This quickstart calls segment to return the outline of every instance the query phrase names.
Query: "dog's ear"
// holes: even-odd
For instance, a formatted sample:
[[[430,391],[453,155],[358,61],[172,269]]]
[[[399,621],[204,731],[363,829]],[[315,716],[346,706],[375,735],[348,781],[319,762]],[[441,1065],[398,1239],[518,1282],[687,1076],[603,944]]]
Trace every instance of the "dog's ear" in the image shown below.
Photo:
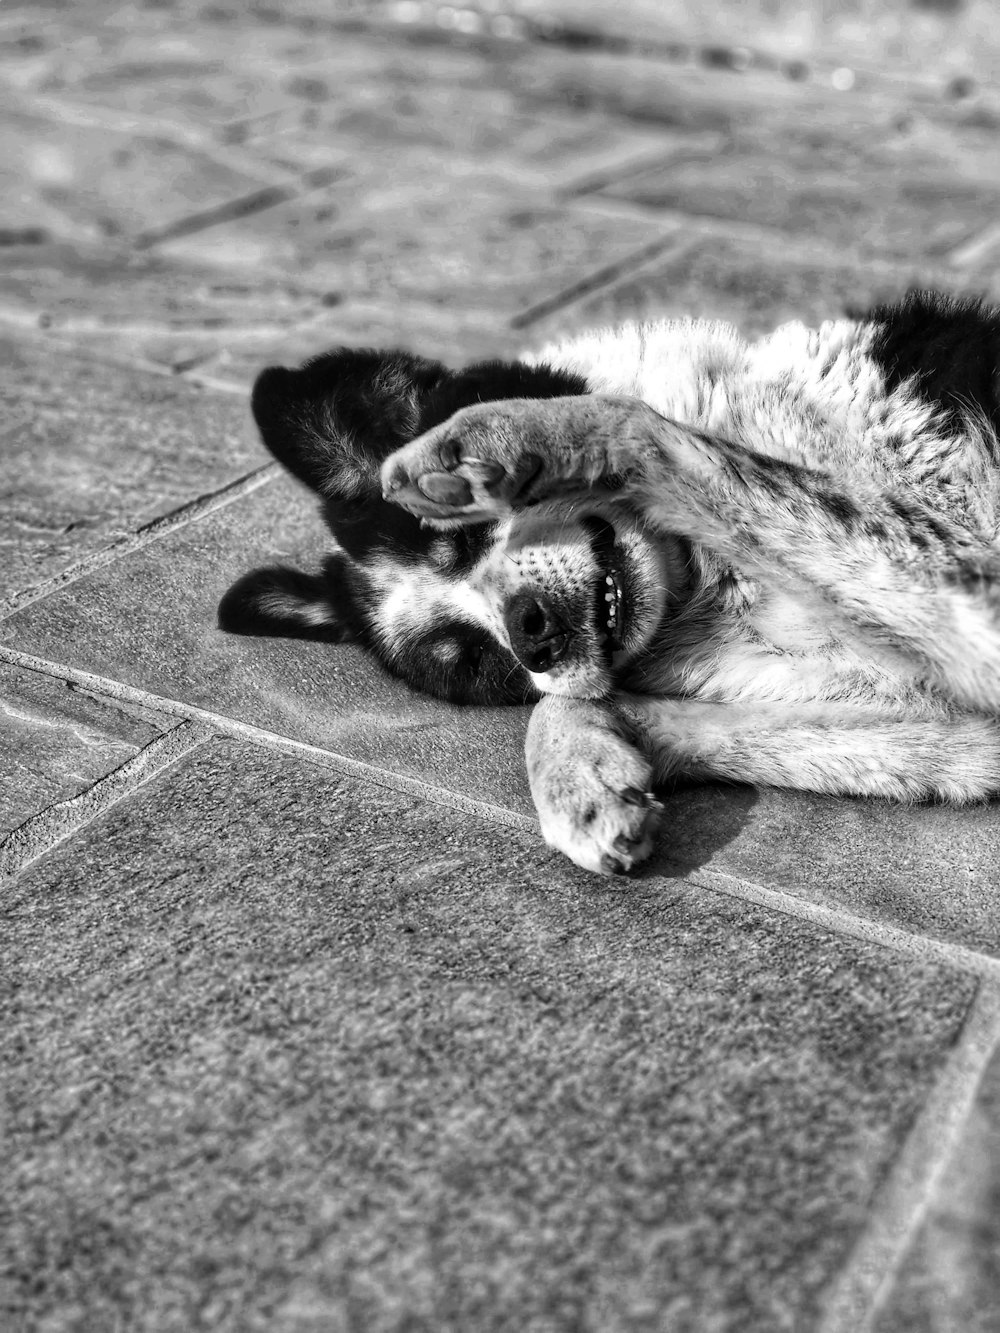
[[[385,457],[420,432],[421,403],[450,372],[441,364],[400,351],[338,348],[310,360],[297,370],[274,366],[261,372],[254,386],[251,406],[266,447],[292,474],[328,500],[353,499],[378,489],[378,470]]]
[[[381,494],[378,471],[386,456],[418,435],[444,421],[460,408],[480,402],[514,398],[539,398],[586,393],[588,385],[582,377],[541,364],[531,365],[516,361],[482,361],[457,371],[404,351],[338,348],[310,360],[297,370],[275,367],[264,370],[256,380],[251,407],[265,444],[279,463],[329,502],[354,501]]]
[[[229,634],[312,639],[337,643],[368,643],[368,631],[360,589],[353,588],[348,560],[339,553],[326,558],[323,576],[310,575],[286,566],[273,566],[256,569],[241,577],[223,596],[218,609],[218,627]]]

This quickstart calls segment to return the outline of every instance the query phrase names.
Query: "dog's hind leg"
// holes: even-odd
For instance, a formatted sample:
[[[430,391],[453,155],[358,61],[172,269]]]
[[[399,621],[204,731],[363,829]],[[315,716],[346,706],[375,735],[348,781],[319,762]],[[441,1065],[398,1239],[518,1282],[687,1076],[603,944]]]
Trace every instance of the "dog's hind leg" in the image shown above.
[[[1000,793],[1000,725],[991,718],[971,713],[955,713],[929,703],[925,708],[887,713],[860,704],[832,703],[791,706],[784,704],[723,704],[628,695],[615,700],[620,718],[649,759],[657,781],[680,775],[841,794],[871,796],[905,801],[936,800],[965,804]]]

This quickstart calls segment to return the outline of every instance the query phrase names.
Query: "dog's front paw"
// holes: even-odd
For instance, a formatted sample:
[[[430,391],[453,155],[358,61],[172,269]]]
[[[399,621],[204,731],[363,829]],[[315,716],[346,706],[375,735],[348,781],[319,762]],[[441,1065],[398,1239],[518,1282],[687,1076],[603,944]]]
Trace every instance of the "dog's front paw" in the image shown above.
[[[545,841],[585,869],[602,874],[626,873],[646,859],[652,850],[662,808],[651,792],[652,770],[646,759],[619,731],[613,719],[602,706],[576,700],[545,699],[532,717],[549,714],[529,732],[527,757],[529,781]]]
[[[461,409],[445,422],[389,456],[382,468],[383,496],[420,517],[467,522],[490,520],[510,511],[519,502],[542,471],[543,459],[529,448],[529,425],[533,404],[487,403]]]

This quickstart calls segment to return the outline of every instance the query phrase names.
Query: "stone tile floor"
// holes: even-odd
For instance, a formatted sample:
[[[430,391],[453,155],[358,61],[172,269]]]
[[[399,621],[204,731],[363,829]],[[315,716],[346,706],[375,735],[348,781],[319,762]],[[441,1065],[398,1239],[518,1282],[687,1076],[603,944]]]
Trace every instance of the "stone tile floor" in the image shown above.
[[[825,1333],[974,1333],[1000,1329],[1000,816],[995,805],[963,813],[710,786],[670,795],[663,843],[649,871],[622,886],[589,879],[540,844],[521,770],[522,710],[461,711],[407,693],[352,649],[224,637],[213,609],[231,579],[259,560],[316,556],[324,540],[308,499],[268,463],[249,426],[246,391],[256,369],[340,342],[402,345],[453,361],[515,350],[586,323],[665,314],[717,315],[753,332],[791,316],[813,321],[925,282],[1000,296],[997,47],[984,5],[724,6],[570,3],[266,3],[8,4],[0,10],[0,392],[4,400],[0,576],[3,1168],[0,1178],[0,1327],[21,1330],[789,1330]]]

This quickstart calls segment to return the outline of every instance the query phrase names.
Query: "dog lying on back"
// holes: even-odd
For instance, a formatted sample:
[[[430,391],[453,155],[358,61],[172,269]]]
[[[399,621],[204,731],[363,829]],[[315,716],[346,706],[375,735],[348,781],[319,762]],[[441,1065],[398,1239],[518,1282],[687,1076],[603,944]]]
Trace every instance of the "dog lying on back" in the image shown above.
[[[659,810],[653,784],[677,775],[910,800],[977,801],[1000,790],[1000,310],[918,291],[899,303],[810,330],[795,322],[749,344],[728,324],[680,320],[590,333],[511,363],[485,362],[460,371],[398,351],[336,349],[294,370],[268,368],[254,386],[253,409],[266,446],[288,470],[318,494],[338,548],[315,576],[279,566],[255,571],[232,586],[220,605],[220,625],[231,632],[357,641],[413,687],[461,704],[537,703],[527,729],[527,771],[545,839],[586,869],[607,873],[628,870],[650,854]]]

